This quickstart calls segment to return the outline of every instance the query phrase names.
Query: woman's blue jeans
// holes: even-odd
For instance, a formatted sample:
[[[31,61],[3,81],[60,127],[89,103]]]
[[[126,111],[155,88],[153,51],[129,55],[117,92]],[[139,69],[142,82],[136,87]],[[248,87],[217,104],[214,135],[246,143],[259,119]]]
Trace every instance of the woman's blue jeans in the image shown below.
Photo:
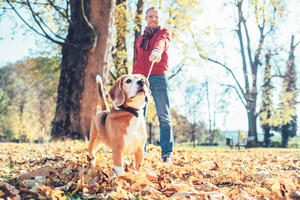
[[[160,144],[162,151],[162,157],[168,157],[172,154],[174,142],[173,135],[172,127],[170,117],[170,108],[169,103],[168,86],[167,79],[165,75],[154,75],[150,76],[148,80],[149,80],[151,93],[153,97],[159,121],[160,131]],[[146,104],[145,111],[145,115],[146,117],[147,110],[147,106]]]

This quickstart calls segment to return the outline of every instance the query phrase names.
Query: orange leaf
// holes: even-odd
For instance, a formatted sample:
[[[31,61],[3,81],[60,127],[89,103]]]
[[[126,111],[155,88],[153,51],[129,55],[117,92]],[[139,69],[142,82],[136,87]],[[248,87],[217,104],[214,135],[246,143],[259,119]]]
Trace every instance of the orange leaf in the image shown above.
[[[131,190],[136,191],[140,191],[145,187],[145,184],[143,188],[143,185],[139,183],[133,183],[131,186]]]
[[[260,187],[256,187],[255,189],[257,193],[257,194],[268,197],[271,197],[271,193],[272,195],[271,191],[268,190],[268,189]]]

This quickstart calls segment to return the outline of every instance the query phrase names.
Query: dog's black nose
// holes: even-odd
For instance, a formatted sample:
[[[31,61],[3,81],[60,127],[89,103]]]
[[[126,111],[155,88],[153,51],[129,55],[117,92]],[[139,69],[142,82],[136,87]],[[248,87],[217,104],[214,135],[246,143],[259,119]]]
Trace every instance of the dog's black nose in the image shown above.
[[[137,80],[137,84],[141,86],[145,85],[144,84],[144,81],[143,80],[139,80],[138,82]]]

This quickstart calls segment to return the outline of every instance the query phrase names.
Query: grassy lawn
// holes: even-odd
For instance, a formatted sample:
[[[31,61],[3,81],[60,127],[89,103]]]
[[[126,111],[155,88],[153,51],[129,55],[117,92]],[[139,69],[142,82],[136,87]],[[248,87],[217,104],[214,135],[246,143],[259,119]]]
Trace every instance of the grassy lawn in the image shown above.
[[[209,146],[211,145],[197,145],[196,143],[195,148],[198,149],[230,149],[230,147],[225,145]],[[194,148],[192,143],[178,143],[173,146],[176,148],[183,149],[187,148],[185,149],[192,149]]]

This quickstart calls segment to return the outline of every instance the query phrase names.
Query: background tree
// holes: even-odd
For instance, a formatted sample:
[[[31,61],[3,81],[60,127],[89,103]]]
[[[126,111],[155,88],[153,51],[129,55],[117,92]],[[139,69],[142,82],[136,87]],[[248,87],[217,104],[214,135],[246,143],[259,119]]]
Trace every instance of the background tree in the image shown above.
[[[9,103],[9,99],[6,93],[1,88],[0,91],[0,114],[1,116],[6,114],[6,113],[8,109],[7,110]]]
[[[271,146],[271,134],[270,132],[273,125],[274,127],[274,120],[272,119],[272,115],[274,111],[274,108],[272,96],[272,92],[273,86],[271,80],[272,80],[271,67],[270,60],[271,56],[272,56],[270,51],[268,51],[265,56],[265,67],[264,78],[262,96],[262,101],[263,101],[260,113],[260,120],[264,133],[264,144],[267,148]]]
[[[297,97],[299,92],[296,86],[296,78],[297,76],[295,68],[294,57],[294,52],[297,45],[294,44],[294,36],[292,36],[290,44],[290,48],[287,61],[287,69],[284,75],[278,74],[272,74],[271,71],[271,63],[270,65],[271,52],[266,53],[265,71],[265,75],[263,87],[263,102],[262,107],[260,113],[261,123],[265,133],[265,145],[270,147],[271,143],[271,139],[270,130],[272,129],[275,131],[280,131],[282,136],[282,147],[287,147],[288,143],[288,138],[296,135],[297,129],[297,118],[296,111]],[[272,83],[272,79],[280,77],[283,81],[282,89],[279,96],[279,104],[275,108],[274,103],[275,100],[272,97],[272,90],[274,87]]]
[[[281,129],[282,141],[282,147],[288,148],[288,138],[291,137],[295,136],[297,131],[297,120],[296,109],[297,99],[298,93],[296,85],[297,75],[295,67],[295,58],[294,53],[295,49],[300,42],[295,43],[294,39],[294,35],[293,34],[291,38],[289,56],[287,62],[287,70],[284,76],[283,87],[283,92],[281,96],[282,102],[280,105],[282,113],[282,123],[283,125]]]
[[[10,88],[10,86],[12,83],[8,76],[9,72],[7,72],[6,68],[1,68],[0,71],[0,83],[1,87],[0,92],[0,136],[1,138],[5,138],[6,137],[11,138],[12,134],[12,132],[7,122],[9,107],[11,103],[11,99],[12,95],[9,96],[9,92],[4,88]]]
[[[174,139],[175,143],[178,143],[190,141],[191,138],[190,133],[190,123],[187,118],[187,117],[180,115],[175,109],[171,109],[171,114],[173,130]]]
[[[55,58],[50,59],[46,58],[39,58],[32,59],[27,59],[14,65],[11,65],[1,69],[1,76],[0,81],[1,87],[9,99],[7,111],[1,115],[0,125],[1,131],[4,135],[6,140],[10,140],[12,139],[26,141],[34,141],[42,138],[47,141],[50,137],[51,127],[51,122],[54,116],[57,84],[58,77],[56,73],[51,72],[51,69],[58,67],[60,62]],[[51,66],[55,64],[56,62],[56,67]],[[47,74],[44,70],[48,71]]]
[[[209,88],[209,84],[208,79],[206,79],[204,84],[205,86],[205,91],[206,101],[208,112],[208,136],[210,145],[213,145],[216,137],[217,138],[218,138],[220,134],[220,130],[216,128],[216,113],[219,107],[223,101],[223,99],[222,97],[218,103],[220,105],[217,105],[217,100],[216,102],[217,95],[215,90],[214,93],[215,93],[213,96],[213,105],[211,105],[211,101],[210,99],[212,95],[208,92],[213,91],[213,90]],[[221,106],[223,110],[226,106],[224,104]]]
[[[214,88],[210,88],[209,85],[208,78],[205,83],[206,95],[206,103],[209,115],[208,132],[209,143],[212,145],[214,144],[216,140],[220,139],[221,134],[221,130],[217,127],[216,122],[218,120],[217,117],[222,113],[224,117],[224,124],[226,121],[226,117],[228,114],[228,102],[229,102],[228,98],[232,93],[231,88],[221,83],[217,83],[216,87]]]
[[[8,108],[10,101],[9,97],[6,92],[1,88],[5,88],[4,87],[7,83],[7,78],[5,73],[1,72],[0,78],[1,82],[0,89],[0,116],[5,116],[8,110]]]
[[[126,0],[117,0],[116,4],[115,17],[114,15],[115,21],[114,25],[115,25],[116,30],[115,41],[113,46],[112,55],[113,65],[110,69],[110,74],[113,80],[112,79],[113,82],[119,77],[124,74],[128,74],[128,68],[129,66],[127,57],[128,51],[126,47],[126,36],[127,38],[129,32],[128,27],[128,21],[129,21],[128,17],[129,13],[127,10],[127,4]]]
[[[190,130],[189,133],[190,131],[191,142],[193,142],[193,147],[195,147],[197,129],[197,124],[199,121],[201,109],[200,110],[201,101],[202,103],[204,97],[204,93],[202,89],[205,86],[200,87],[191,80],[189,85],[186,89],[184,97],[185,97],[186,112],[189,113],[188,117],[187,117],[191,124]]]
[[[137,38],[141,35],[142,31],[142,25],[144,18],[143,14],[144,4],[144,0],[138,0],[137,4],[136,5],[136,9],[134,23],[134,45],[136,42]],[[133,55],[134,55],[135,49],[135,44],[133,50]],[[133,57],[133,63],[134,61],[134,56]]]
[[[209,126],[208,131],[209,136],[209,140],[210,144],[213,144],[214,138],[213,132],[212,129],[212,125],[211,110],[210,102],[209,97],[209,89],[208,80],[206,80],[205,83],[206,98],[207,102],[208,112],[209,124],[208,122]]]
[[[235,68],[226,64],[226,61],[222,61],[215,59],[210,56],[205,54],[202,49],[195,33],[195,24],[188,23],[189,31],[192,35],[195,47],[197,48],[199,56],[205,60],[212,62],[224,68],[233,79],[235,85],[231,85],[233,86],[240,100],[244,106],[247,112],[248,122],[248,136],[250,140],[247,145],[250,147],[257,145],[257,110],[256,112],[258,90],[257,86],[258,78],[258,68],[261,62],[262,51],[265,39],[273,30],[275,25],[276,19],[281,16],[283,8],[278,1],[252,1],[250,5],[244,5],[242,0],[235,1],[236,17],[236,25],[237,29],[234,31],[236,32],[240,51],[239,53],[242,63],[241,65],[244,85],[240,82],[233,70]],[[257,35],[253,32],[249,32],[248,23],[253,15],[256,22],[258,33],[258,42],[254,42]],[[245,11],[248,7],[251,11]],[[253,43],[256,47],[252,49]]]

